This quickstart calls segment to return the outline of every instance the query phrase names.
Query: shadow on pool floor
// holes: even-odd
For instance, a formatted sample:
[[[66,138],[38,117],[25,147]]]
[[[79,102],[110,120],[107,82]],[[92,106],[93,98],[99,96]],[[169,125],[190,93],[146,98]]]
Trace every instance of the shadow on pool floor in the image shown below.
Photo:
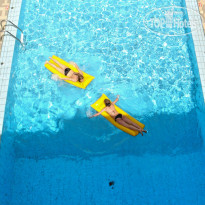
[[[142,121],[147,126],[144,128],[148,129],[149,133],[142,136],[140,134],[135,137],[129,135],[119,130],[102,117],[96,118],[92,120],[85,118],[76,118],[73,120],[61,120],[61,131],[58,133],[37,132],[33,133],[21,133],[21,134],[5,132],[3,137],[10,136],[14,136],[14,150],[17,158],[32,158],[36,159],[49,158],[54,158],[60,156],[67,155],[71,157],[78,157],[84,159],[95,156],[111,154],[116,154],[121,156],[132,155],[138,156],[147,154],[174,155],[185,154],[199,151],[203,145],[203,140],[200,126],[197,117],[196,110],[192,110],[191,112],[178,115],[174,114],[166,114],[154,115]]]

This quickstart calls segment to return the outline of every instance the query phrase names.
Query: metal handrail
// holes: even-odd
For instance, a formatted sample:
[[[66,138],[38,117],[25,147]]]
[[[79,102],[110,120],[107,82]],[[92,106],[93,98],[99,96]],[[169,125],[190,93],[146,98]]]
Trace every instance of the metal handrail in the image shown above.
[[[9,20],[1,20],[0,24],[1,28],[0,32],[4,32],[4,34],[0,37],[0,41],[2,41],[3,37],[6,36],[10,36],[14,38],[20,42],[23,47],[25,46],[24,42],[23,41],[23,36],[24,38],[23,32],[19,27]],[[21,31],[21,39],[18,38],[14,35],[8,31],[5,30],[6,25],[7,26],[12,26],[16,28]],[[7,24],[3,26],[2,23],[5,22],[7,23],[8,22],[12,25],[7,25]]]
[[[2,29],[3,30],[4,30],[6,26],[13,26],[18,29],[23,33],[23,32],[19,27],[9,20],[2,20],[0,24]],[[11,25],[6,25],[2,26],[2,23],[4,22],[8,23],[7,22],[11,23]]]
[[[20,42],[23,47],[24,47],[24,43],[20,41],[22,40],[19,39],[8,31],[4,31],[6,32],[1,36],[0,41],[2,41],[2,38],[5,36],[11,36]],[[7,33],[9,34],[4,34]]]

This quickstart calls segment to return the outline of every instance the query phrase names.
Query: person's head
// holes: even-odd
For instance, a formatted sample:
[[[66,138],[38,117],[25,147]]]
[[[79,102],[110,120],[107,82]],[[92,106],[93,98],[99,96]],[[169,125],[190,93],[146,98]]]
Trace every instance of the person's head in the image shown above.
[[[78,80],[79,82],[83,82],[84,80],[84,78],[82,74],[78,73],[76,75],[78,76]]]
[[[104,102],[106,106],[106,107],[110,107],[111,105],[111,101],[109,99],[105,99]]]

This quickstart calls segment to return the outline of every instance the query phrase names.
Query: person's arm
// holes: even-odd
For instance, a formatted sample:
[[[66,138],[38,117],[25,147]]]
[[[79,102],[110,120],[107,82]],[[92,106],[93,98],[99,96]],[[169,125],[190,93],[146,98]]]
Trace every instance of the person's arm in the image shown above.
[[[90,118],[92,118],[98,116],[103,112],[106,111],[106,108],[103,108],[101,111],[89,117]]]
[[[68,62],[71,64],[76,68],[81,75],[83,75],[83,73],[80,69],[78,65],[74,62],[70,61],[72,62]]]
[[[119,95],[117,95],[117,99],[116,97],[115,101],[111,102],[114,104],[119,100]]]

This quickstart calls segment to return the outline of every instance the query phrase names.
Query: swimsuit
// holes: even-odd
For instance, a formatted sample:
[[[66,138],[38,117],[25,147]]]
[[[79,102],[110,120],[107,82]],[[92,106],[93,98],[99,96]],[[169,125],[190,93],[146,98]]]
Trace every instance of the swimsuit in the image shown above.
[[[122,113],[121,115],[120,113],[116,115],[115,117],[115,121],[118,119],[116,118],[121,118],[122,120]]]
[[[67,76],[67,75],[71,69],[70,68],[66,68],[64,71],[65,76]]]

